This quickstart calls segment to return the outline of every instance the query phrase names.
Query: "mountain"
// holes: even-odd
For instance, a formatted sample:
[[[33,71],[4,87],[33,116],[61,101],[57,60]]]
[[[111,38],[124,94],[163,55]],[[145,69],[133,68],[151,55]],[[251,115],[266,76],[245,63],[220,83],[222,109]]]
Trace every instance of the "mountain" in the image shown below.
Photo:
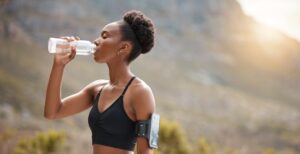
[[[41,0],[11,0],[1,7],[0,29],[1,35],[0,52],[1,60],[0,75],[0,105],[13,105],[17,112],[26,113],[34,117],[42,117],[42,110],[46,86],[52,63],[52,55],[47,53],[47,38],[68,35],[79,36],[83,39],[93,40],[98,36],[102,27],[107,23],[121,19],[123,13],[131,9],[141,10],[153,20],[156,26],[156,40],[154,49],[149,54],[140,56],[132,65],[132,69],[135,74],[145,80],[152,88],[156,98],[158,112],[163,116],[179,121],[187,131],[191,141],[197,140],[199,136],[205,136],[222,147],[234,147],[245,153],[256,153],[265,147],[274,147],[279,150],[291,149],[299,153],[300,124],[296,123],[300,118],[300,98],[298,94],[300,77],[300,43],[280,32],[260,24],[244,14],[238,2],[234,0],[192,0],[188,1],[172,0],[132,1],[112,0],[108,1],[102,0],[81,1],[77,0],[55,0],[51,1]],[[105,66],[93,63],[92,57],[78,57],[66,68],[63,84],[63,97],[77,91],[90,82],[99,78],[107,78],[107,70]],[[85,130],[87,111],[72,118],[72,123]]]

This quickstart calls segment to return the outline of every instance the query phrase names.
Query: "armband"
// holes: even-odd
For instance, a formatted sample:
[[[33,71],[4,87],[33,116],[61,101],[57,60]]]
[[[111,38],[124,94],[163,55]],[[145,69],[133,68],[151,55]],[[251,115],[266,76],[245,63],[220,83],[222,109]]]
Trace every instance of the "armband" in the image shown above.
[[[136,135],[139,137],[145,137],[148,141],[148,145],[150,148],[154,148],[157,149],[158,147],[159,129],[160,115],[155,113],[152,113],[150,119],[141,121],[137,121],[136,126]]]

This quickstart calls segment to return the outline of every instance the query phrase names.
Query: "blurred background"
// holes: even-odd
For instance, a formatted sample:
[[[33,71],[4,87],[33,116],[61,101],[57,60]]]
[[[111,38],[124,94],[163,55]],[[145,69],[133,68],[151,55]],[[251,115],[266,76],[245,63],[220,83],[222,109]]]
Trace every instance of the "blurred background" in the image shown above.
[[[89,109],[77,115],[54,121],[43,119],[43,111],[46,88],[54,56],[47,52],[48,38],[69,35],[78,36],[82,39],[91,41],[98,37],[103,26],[109,23],[120,19],[125,12],[132,9],[140,10],[152,19],[156,26],[156,39],[155,46],[151,52],[141,56],[131,64],[132,71],[150,85],[155,95],[158,113],[162,116],[160,138],[160,148],[154,153],[167,154],[294,154],[300,153],[300,80],[300,0],[206,0],[150,0],[50,0],[0,0],[0,19],[0,154],[64,153],[77,154],[92,153],[91,136],[87,120]],[[62,96],[64,97],[76,92],[92,81],[103,78],[108,79],[106,65],[96,64],[91,56],[77,56],[65,69],[62,88]]]

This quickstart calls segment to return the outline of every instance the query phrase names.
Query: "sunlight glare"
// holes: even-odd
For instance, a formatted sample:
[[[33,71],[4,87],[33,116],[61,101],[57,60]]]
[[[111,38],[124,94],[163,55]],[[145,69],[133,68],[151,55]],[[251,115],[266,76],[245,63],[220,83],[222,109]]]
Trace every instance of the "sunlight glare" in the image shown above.
[[[255,19],[261,23],[273,28],[281,31],[292,37],[296,38],[300,40],[300,29],[299,31],[300,23],[300,0],[285,0],[287,1],[279,0],[238,0],[246,14],[253,17]]]

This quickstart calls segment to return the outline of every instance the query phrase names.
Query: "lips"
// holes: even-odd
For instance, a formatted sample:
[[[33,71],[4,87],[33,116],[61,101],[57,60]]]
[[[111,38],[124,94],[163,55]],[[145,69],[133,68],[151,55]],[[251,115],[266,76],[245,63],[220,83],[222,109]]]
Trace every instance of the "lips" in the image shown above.
[[[96,49],[95,54],[100,48],[100,46],[98,45],[96,45],[95,51]]]

